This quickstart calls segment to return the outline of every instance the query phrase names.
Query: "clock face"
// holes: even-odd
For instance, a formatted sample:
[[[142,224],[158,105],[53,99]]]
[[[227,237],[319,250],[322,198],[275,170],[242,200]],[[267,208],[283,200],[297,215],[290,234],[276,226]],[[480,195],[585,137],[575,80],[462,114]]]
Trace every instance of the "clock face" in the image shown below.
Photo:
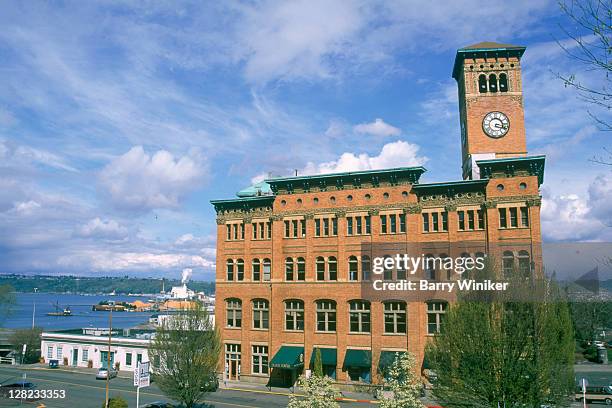
[[[509,119],[504,113],[500,112],[490,112],[483,118],[483,129],[486,134],[490,137],[495,138],[500,138],[506,135],[509,129]]]

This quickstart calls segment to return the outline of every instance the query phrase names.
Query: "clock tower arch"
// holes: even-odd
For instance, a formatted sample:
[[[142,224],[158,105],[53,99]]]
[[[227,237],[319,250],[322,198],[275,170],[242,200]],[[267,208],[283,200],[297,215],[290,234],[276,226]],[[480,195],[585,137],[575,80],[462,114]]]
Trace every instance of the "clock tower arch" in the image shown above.
[[[457,50],[452,76],[458,83],[461,135],[462,163],[463,179],[480,179],[480,173],[475,161],[499,158],[519,157],[527,154],[520,61],[526,47],[490,42],[482,42]]]

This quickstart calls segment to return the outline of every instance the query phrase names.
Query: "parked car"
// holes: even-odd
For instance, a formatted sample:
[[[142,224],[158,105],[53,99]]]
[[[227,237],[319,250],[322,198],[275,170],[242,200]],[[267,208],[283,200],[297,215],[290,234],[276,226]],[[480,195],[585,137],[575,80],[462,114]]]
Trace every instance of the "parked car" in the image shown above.
[[[145,405],[140,408],[172,408],[176,407],[174,405],[167,402],[160,401],[156,401]]]
[[[593,344],[595,347],[601,348],[605,348],[605,343],[602,341],[594,341]]]
[[[57,360],[49,360],[49,365],[48,363],[49,368],[55,369],[59,367],[59,361]]]
[[[31,382],[27,381],[17,381],[17,382],[0,385],[0,397],[4,397],[6,398],[13,397],[11,394],[11,390],[14,391],[25,390],[26,392],[30,390],[34,390],[37,386]],[[24,400],[31,401],[35,401],[41,398],[28,398],[24,398]]]
[[[612,405],[612,386],[586,386],[586,395],[583,394],[583,390],[581,386],[576,387],[575,399],[581,401],[585,398],[587,403],[592,402],[603,402],[607,405]]]
[[[111,368],[110,370],[106,368],[100,368],[97,373],[96,375],[96,379],[107,379],[107,377],[111,379],[117,376],[117,371]]]

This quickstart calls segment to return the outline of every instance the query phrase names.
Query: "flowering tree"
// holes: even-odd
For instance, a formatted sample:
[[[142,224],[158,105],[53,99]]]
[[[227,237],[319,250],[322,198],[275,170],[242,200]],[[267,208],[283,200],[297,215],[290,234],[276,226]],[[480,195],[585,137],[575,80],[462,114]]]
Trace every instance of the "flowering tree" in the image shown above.
[[[393,362],[386,374],[387,374],[384,384],[384,390],[377,390],[377,396],[380,402],[379,408],[423,408],[425,407],[419,398],[421,392],[422,384],[420,380],[415,374],[415,357],[410,353],[397,353]]]
[[[289,400],[288,408],[340,408],[336,398],[340,396],[338,392],[333,386],[333,379],[327,376],[323,376],[313,375],[307,378],[303,375],[298,378],[298,386],[301,387],[305,395],[303,396],[290,395]]]

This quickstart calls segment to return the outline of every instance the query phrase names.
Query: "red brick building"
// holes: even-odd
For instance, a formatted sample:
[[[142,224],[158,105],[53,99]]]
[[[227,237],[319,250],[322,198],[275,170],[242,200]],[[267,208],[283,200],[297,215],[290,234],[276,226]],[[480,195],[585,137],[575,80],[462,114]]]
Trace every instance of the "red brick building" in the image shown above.
[[[363,249],[365,244],[403,245],[418,244],[431,256],[473,256],[481,252],[493,253],[503,268],[519,267],[533,273],[535,265],[539,264],[541,240],[539,187],[543,181],[544,156],[527,156],[520,71],[520,59],[526,48],[496,43],[481,43],[458,50],[453,71],[459,90],[463,181],[420,184],[423,167],[413,167],[271,179],[240,192],[238,198],[212,201],[217,213],[216,321],[222,336],[223,354],[221,366],[230,380],[292,384],[300,372],[311,367],[314,350],[320,348],[325,372],[339,382],[376,381],[378,372],[395,352],[410,350],[422,363],[426,341],[438,331],[446,309],[444,301],[375,301],[363,298],[363,285],[372,279],[372,259]],[[433,281],[451,278],[435,271],[428,271]]]

